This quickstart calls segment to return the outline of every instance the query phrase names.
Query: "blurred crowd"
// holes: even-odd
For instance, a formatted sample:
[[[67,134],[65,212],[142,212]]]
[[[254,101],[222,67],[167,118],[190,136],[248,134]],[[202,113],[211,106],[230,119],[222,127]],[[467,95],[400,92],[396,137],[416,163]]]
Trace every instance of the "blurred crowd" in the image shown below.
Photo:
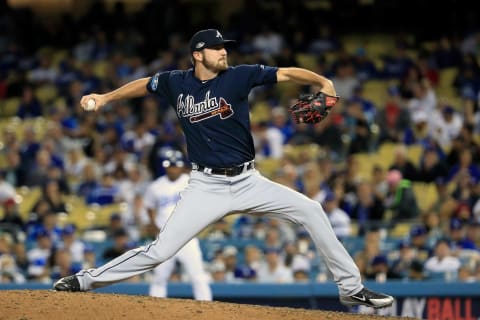
[[[259,87],[251,93],[252,127],[259,169],[271,159],[277,164],[271,174],[273,180],[299,191],[322,204],[336,234],[352,255],[365,278],[380,281],[399,279],[411,281],[433,279],[480,281],[480,110],[480,33],[464,34],[462,38],[438,37],[429,50],[402,34],[395,34],[393,50],[373,59],[362,45],[350,53],[328,25],[287,33],[274,27],[270,18],[253,22],[240,12],[231,15],[229,26],[221,26],[225,37],[238,39],[239,43],[229,54],[229,64],[256,63],[280,66],[299,66],[298,54],[313,56],[312,70],[331,78],[342,100],[325,121],[315,126],[293,124],[286,110],[292,99],[313,88]],[[0,34],[0,103],[18,98],[14,116],[21,120],[3,118],[1,127],[0,152],[3,161],[0,177],[0,202],[4,210],[0,217],[0,282],[38,281],[47,283],[85,268],[94,267],[154,238],[143,204],[142,195],[151,181],[162,174],[160,150],[171,148],[185,152],[185,143],[174,112],[165,100],[155,96],[116,102],[95,113],[82,111],[79,106],[80,97],[87,93],[108,91],[135,79],[166,70],[191,68],[187,43],[192,27],[178,27],[184,7],[154,1],[137,15],[129,16],[120,2],[110,13],[98,2],[79,20],[64,18],[58,29],[23,10],[12,10],[1,0],[0,25],[10,32]],[[326,281],[330,276],[305,230],[289,223],[268,218],[235,216],[214,223],[202,235],[205,263],[214,282],[263,282]],[[67,200],[68,195],[90,205],[105,206],[125,202],[125,210],[112,214],[107,225],[90,230],[79,229],[67,216],[72,209]],[[386,164],[376,157],[370,173],[360,172],[359,154],[374,154],[384,144],[393,144],[393,161]],[[20,214],[17,193],[21,187],[41,190],[41,195],[26,215]],[[370,81],[390,82],[381,104],[368,99],[364,91]],[[438,85],[444,70],[454,70],[451,86],[459,105],[443,97]],[[435,187],[436,201],[426,207],[421,205],[424,195],[413,192],[415,182]],[[106,239],[101,244],[86,240],[86,234],[102,229]],[[55,87],[55,96],[47,100],[37,98],[38,89]],[[314,145],[321,151],[314,153],[300,152],[294,157],[288,150]],[[421,146],[422,152],[417,163],[407,156],[411,146]],[[407,223],[408,230],[398,238],[391,233],[400,223]],[[188,281],[179,267],[171,281]],[[292,20],[300,19],[301,9],[292,11]],[[149,273],[130,281],[148,280]],[[43,127],[35,125],[41,119]]]

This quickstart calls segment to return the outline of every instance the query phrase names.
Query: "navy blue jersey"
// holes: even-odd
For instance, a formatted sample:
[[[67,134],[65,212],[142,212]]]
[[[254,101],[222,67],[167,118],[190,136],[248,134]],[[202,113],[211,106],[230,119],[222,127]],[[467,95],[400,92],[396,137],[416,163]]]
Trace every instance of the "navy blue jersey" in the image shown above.
[[[230,67],[211,80],[202,81],[195,77],[192,69],[184,71],[168,71],[155,74],[147,84],[148,91],[165,97],[174,108],[186,137],[189,159],[197,164],[212,167],[231,167],[254,159],[255,155],[253,140],[250,130],[248,95],[253,87],[277,82],[276,72],[278,68],[259,65],[241,65]]]

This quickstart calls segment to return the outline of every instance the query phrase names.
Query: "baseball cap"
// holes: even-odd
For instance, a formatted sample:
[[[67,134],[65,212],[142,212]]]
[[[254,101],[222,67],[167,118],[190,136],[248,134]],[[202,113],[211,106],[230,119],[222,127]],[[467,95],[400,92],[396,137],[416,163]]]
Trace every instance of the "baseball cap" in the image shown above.
[[[191,52],[198,51],[202,50],[202,49],[211,47],[222,44],[233,43],[237,41],[233,40],[225,40],[220,32],[216,29],[204,29],[206,30],[201,30],[194,34],[191,39],[189,45]]]
[[[425,227],[421,225],[416,225],[418,226],[413,226],[410,231],[410,236],[412,237],[421,236],[427,234],[427,231]]]
[[[332,201],[336,199],[336,196],[334,192],[330,191],[328,192],[327,193],[325,197],[324,202],[327,202]]]
[[[461,220],[456,218],[452,218],[450,221],[450,230],[461,230],[463,228],[463,224]]]
[[[388,263],[388,260],[386,256],[384,255],[378,255],[374,257],[371,264],[373,265],[386,264]]]
[[[66,236],[71,235],[73,235],[74,234],[76,229],[74,225],[73,224],[69,224],[67,225],[66,225],[62,231],[62,235]]]
[[[231,245],[228,245],[224,247],[223,252],[222,252],[224,256],[228,257],[229,256],[236,256],[238,252],[237,248]]]

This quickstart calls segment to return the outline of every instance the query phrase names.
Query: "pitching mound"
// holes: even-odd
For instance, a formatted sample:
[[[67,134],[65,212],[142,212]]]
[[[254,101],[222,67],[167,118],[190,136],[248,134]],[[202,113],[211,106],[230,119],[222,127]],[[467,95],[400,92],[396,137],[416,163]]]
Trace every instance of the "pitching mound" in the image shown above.
[[[70,293],[40,290],[14,290],[12,291],[0,291],[0,320],[11,319],[43,319],[47,320],[74,319],[143,319],[150,320],[155,319],[184,320],[188,319],[203,320],[225,320],[230,319],[239,320],[243,319],[248,320],[296,320],[307,319],[311,320],[340,319],[380,319],[380,317],[335,312],[274,307],[269,307],[219,302],[205,302],[183,299],[166,299],[144,296],[92,293]],[[391,319],[399,320],[399,317],[381,317],[381,319]]]

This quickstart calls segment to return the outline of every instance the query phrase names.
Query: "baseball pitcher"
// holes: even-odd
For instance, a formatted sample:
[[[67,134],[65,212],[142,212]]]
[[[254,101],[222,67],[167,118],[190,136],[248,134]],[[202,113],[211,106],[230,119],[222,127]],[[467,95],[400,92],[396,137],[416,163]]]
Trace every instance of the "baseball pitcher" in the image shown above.
[[[363,305],[379,308],[390,306],[394,300],[392,296],[371,291],[363,286],[359,270],[346,250],[336,237],[323,209],[319,203],[294,190],[265,178],[255,168],[254,160],[255,156],[250,124],[248,98],[251,88],[287,81],[321,88],[321,94],[306,98],[301,97],[301,102],[293,109],[296,121],[315,123],[325,118],[338,99],[332,81],[309,70],[294,67],[282,68],[259,65],[228,66],[226,45],[232,40],[225,40],[217,29],[205,29],[194,34],[190,41],[190,49],[193,65],[192,69],[160,72],[151,77],[133,81],[113,91],[103,94],[90,94],[81,98],[81,105],[86,109],[88,100],[95,100],[93,111],[115,100],[155,94],[166,98],[175,111],[186,138],[189,159],[192,163],[192,170],[189,182],[172,214],[154,242],[130,251],[98,268],[85,270],[61,279],[54,284],[54,289],[61,291],[85,291],[115,283],[154,268],[171,257],[190,240],[208,225],[231,213],[238,212],[283,218],[303,226],[309,233],[332,274],[339,290],[340,302],[348,306]]]

